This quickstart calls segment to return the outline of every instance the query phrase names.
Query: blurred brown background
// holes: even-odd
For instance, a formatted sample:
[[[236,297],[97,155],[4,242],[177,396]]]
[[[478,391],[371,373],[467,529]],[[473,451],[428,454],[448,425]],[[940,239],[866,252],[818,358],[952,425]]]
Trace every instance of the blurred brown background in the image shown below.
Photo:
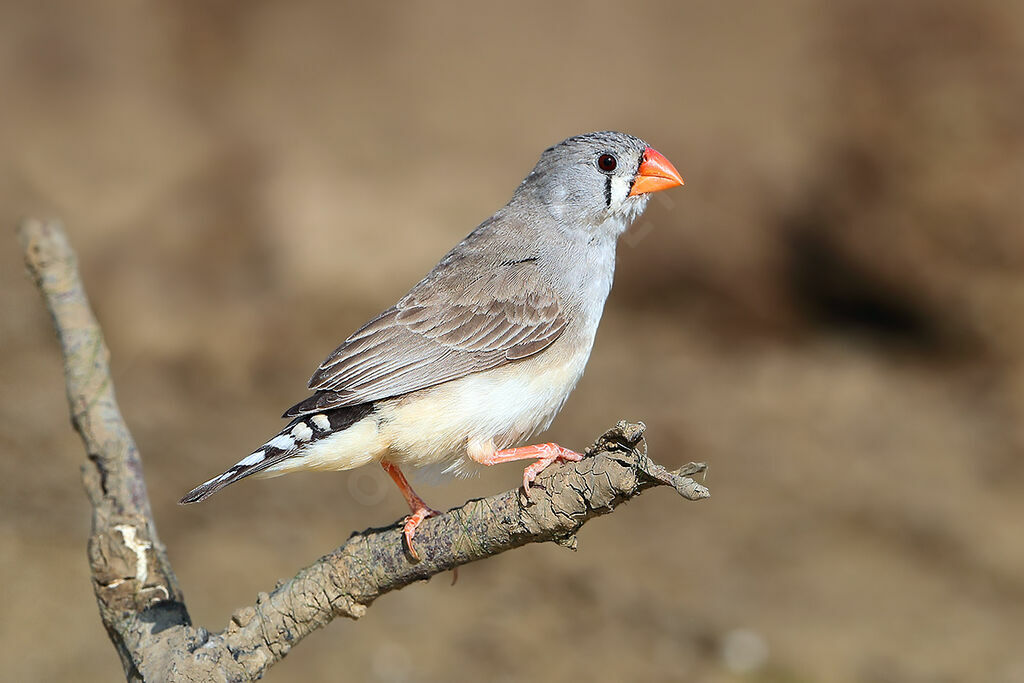
[[[199,507],[176,507],[180,494],[243,456],[280,427],[279,412],[303,395],[306,377],[334,344],[405,291],[457,240],[505,202],[544,147],[572,134],[611,127],[640,135],[674,161],[688,185],[658,198],[620,246],[617,281],[587,374],[549,434],[580,448],[621,417],[646,420],[652,456],[669,465],[706,459],[713,499],[696,505],[656,491],[582,530],[579,553],[534,546],[465,568],[455,588],[445,576],[385,597],[359,623],[339,622],[308,639],[267,676],[272,681],[618,680],[771,681],[1024,681],[1024,4],[1007,2],[525,3],[485,12],[479,5],[309,2],[5,3],[0,7],[0,226],[2,328],[0,438],[0,656],[5,680],[116,681],[121,671],[98,620],[86,570],[87,505],[77,477],[82,451],[68,424],[57,346],[39,298],[25,277],[12,229],[21,215],[58,216],[66,222],[111,350],[119,400],[141,448],[156,518],[197,623],[219,630],[232,611],[360,529],[398,519],[405,505],[378,469],[244,482]],[[515,486],[520,469],[510,466],[421,491],[437,507]]]

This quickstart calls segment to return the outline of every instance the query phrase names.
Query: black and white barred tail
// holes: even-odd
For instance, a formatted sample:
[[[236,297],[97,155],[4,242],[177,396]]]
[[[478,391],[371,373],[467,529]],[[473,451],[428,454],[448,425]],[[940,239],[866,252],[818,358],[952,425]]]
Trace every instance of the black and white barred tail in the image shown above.
[[[299,416],[291,421],[284,429],[258,449],[221,474],[201,484],[181,498],[179,505],[200,502],[227,486],[249,476],[263,472],[289,458],[300,457],[307,448],[324,438],[345,430],[368,415],[373,411],[373,404],[364,404]]]

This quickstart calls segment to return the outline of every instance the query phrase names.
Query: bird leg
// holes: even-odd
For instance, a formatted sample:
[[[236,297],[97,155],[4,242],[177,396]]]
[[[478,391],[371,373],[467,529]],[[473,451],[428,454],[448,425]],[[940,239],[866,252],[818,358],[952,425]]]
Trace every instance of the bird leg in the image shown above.
[[[519,460],[534,458],[539,458],[534,462],[525,468],[523,476],[523,486],[524,492],[528,499],[530,485],[535,479],[538,474],[551,464],[559,460],[566,461],[578,461],[582,459],[583,455],[553,443],[546,443],[494,451],[492,445],[490,449],[468,449],[468,453],[473,460],[481,464],[490,465]]]
[[[405,519],[403,532],[407,547],[412,558],[418,561],[419,557],[415,550],[412,542],[417,528],[426,518],[438,515],[439,512],[429,507],[415,492],[399,468],[386,460],[382,460],[380,464],[398,487],[410,508],[411,512]]]

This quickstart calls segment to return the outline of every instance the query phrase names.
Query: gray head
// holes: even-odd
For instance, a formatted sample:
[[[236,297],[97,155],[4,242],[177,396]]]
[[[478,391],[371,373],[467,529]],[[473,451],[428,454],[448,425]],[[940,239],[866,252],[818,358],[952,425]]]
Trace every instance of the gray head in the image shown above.
[[[561,223],[583,227],[606,226],[617,235],[622,232],[645,207],[650,193],[683,184],[682,178],[668,160],[640,139],[624,133],[609,131],[584,134],[569,138],[545,150],[534,169],[523,181],[512,200],[512,205],[522,200],[539,201],[544,208]]]

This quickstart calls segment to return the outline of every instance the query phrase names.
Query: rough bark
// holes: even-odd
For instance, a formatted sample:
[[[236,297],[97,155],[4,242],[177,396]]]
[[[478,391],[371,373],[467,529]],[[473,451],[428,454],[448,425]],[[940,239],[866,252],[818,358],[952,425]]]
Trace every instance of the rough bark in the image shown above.
[[[109,372],[109,354],[78,275],[75,256],[59,224],[28,220],[19,229],[27,264],[50,310],[63,352],[67,390],[73,424],[84,442],[87,458],[82,468],[84,486],[92,506],[92,528],[88,545],[88,556],[101,619],[119,655],[128,680],[177,681],[244,681],[257,679],[306,635],[339,616],[359,618],[377,597],[433,575],[532,542],[553,541],[574,549],[576,532],[587,520],[606,513],[648,488],[667,484],[689,501],[709,497],[707,489],[689,477],[705,469],[694,462],[672,473],[647,458],[643,424],[621,422],[597,440],[582,461],[549,468],[538,479],[528,500],[519,489],[471,502],[427,521],[418,530],[416,540],[421,562],[412,561],[403,547],[400,524],[354,534],[342,545],[267,593],[260,593],[255,604],[238,609],[219,634],[191,625],[183,596],[153,523],[138,452],[117,405]]]

